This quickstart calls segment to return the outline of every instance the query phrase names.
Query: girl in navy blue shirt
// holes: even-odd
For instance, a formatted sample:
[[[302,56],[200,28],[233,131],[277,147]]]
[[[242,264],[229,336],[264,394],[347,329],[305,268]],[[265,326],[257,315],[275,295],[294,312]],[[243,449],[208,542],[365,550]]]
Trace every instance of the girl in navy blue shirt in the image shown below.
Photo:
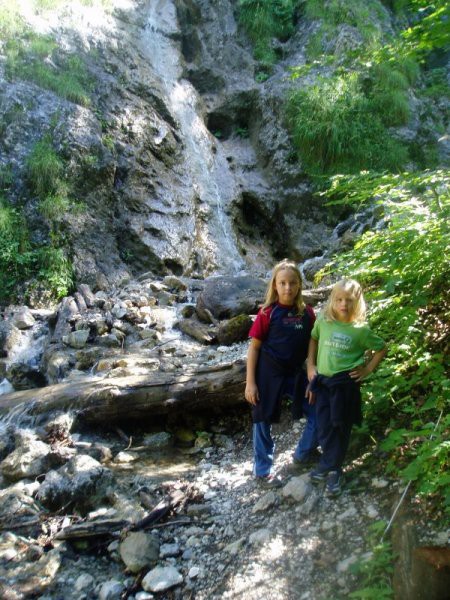
[[[296,417],[303,413],[307,418],[307,424],[294,454],[294,462],[304,462],[317,446],[317,438],[314,407],[310,405],[305,398],[307,379],[304,367],[311,332],[315,318],[312,308],[304,304],[301,293],[301,275],[294,262],[285,259],[274,267],[267,289],[265,301],[258,314],[249,332],[251,339],[247,357],[247,375],[245,393],[245,398],[252,406],[254,461],[254,475],[262,482],[275,485],[279,482],[271,475],[275,447],[271,432],[271,424],[279,421],[282,397],[286,395],[293,395]]]

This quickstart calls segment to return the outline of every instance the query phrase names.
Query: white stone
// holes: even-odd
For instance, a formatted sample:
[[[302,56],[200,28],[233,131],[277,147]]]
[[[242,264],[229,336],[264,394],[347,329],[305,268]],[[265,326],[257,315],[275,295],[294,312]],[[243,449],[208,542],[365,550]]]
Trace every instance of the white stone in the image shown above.
[[[337,564],[337,572],[340,573],[346,572],[350,566],[351,565],[355,563],[358,559],[359,558],[355,555],[351,555]]]
[[[335,523],[331,521],[323,521],[320,527],[322,531],[327,531],[331,529],[335,526]]]
[[[387,487],[389,484],[390,483],[386,480],[379,478],[374,478],[371,482],[372,487],[379,489],[381,489]]]
[[[183,582],[183,578],[176,568],[171,566],[169,567],[156,567],[147,573],[142,581],[142,586],[145,591],[156,592],[162,592]]]
[[[252,533],[249,538],[249,543],[252,544],[256,544],[261,545],[271,540],[272,538],[272,534],[270,530],[266,528],[262,528]]]
[[[303,477],[295,477],[290,480],[283,488],[282,493],[284,497],[290,497],[299,502],[305,499],[311,489],[311,484]]]
[[[340,520],[343,520],[349,518],[357,516],[358,512],[354,506],[351,506],[345,511],[336,517]]]
[[[163,558],[171,557],[176,556],[180,553],[180,548],[179,544],[175,543],[165,543],[167,544],[162,544],[160,547],[160,557]]]
[[[102,584],[99,594],[99,600],[120,600],[124,588],[123,584],[116,580],[111,580]]]
[[[135,596],[135,600],[153,600],[154,598],[153,594],[143,591],[139,591]]]
[[[14,315],[13,323],[17,328],[21,330],[30,328],[34,325],[36,321],[28,307],[24,306]]]
[[[196,566],[192,566],[194,567],[191,567],[188,573],[188,577],[191,579],[193,579],[197,578],[200,573],[200,568]]]
[[[123,463],[121,464],[130,463],[135,461],[139,458],[136,453],[121,451],[115,456],[114,461],[118,463]]]
[[[136,573],[158,559],[159,555],[159,540],[153,535],[137,531],[139,532],[130,532],[120,545],[119,551],[122,559],[126,566],[132,573]]]
[[[245,538],[243,537],[238,540],[234,542],[227,545],[224,549],[224,551],[232,555],[237,555],[244,544],[245,542]]]
[[[93,576],[88,573],[83,573],[76,579],[75,584],[75,590],[79,592],[89,588],[93,588],[94,580]]]

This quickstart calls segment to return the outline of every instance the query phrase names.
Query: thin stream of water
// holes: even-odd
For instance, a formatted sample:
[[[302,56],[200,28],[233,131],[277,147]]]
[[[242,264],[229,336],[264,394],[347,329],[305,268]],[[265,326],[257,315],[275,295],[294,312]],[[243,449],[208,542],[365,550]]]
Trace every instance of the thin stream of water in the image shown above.
[[[209,132],[200,113],[200,98],[190,82],[182,78],[179,43],[173,40],[179,34],[175,6],[173,2],[159,1],[150,4],[144,36],[142,43],[154,73],[161,81],[171,112],[179,124],[185,147],[186,163],[192,183],[193,199],[201,222],[197,230],[197,242],[215,268],[216,272],[237,273],[245,267],[237,247],[236,239],[227,212],[227,208],[237,193],[235,182],[219,146],[215,147],[213,138]]]

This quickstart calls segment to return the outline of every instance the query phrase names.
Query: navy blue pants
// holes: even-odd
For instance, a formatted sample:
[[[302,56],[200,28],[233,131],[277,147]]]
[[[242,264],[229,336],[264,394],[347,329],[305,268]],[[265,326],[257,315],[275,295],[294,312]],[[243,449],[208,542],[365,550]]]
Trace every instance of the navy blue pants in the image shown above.
[[[317,412],[318,434],[319,442],[322,449],[322,455],[318,465],[321,470],[326,470],[341,471],[342,467],[349,444],[352,427],[352,423],[346,423],[339,426],[333,426],[329,417],[330,410],[326,403],[317,403]]]
[[[354,423],[361,423],[361,400],[359,384],[353,381],[347,372],[342,372],[330,377],[318,375],[311,385],[311,389],[316,395],[316,407],[317,427],[319,443],[322,449],[322,454],[319,464],[320,470],[335,470],[340,472],[348,449],[352,427]]]

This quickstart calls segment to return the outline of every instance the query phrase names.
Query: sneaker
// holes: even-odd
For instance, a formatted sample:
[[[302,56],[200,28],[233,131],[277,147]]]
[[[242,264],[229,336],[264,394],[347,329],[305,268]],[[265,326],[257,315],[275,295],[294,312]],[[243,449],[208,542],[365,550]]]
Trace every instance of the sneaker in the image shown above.
[[[330,471],[327,477],[326,484],[326,494],[331,497],[338,496],[341,492],[341,484],[342,476],[340,472],[336,471]]]
[[[311,471],[309,475],[313,483],[320,483],[324,481],[327,477],[328,473],[327,469],[323,470],[325,469],[318,467],[317,468]]]
[[[268,474],[270,475],[260,476],[256,476],[256,481],[257,479],[258,484],[265,488],[279,488],[283,485],[282,481],[279,477],[272,474]]]

